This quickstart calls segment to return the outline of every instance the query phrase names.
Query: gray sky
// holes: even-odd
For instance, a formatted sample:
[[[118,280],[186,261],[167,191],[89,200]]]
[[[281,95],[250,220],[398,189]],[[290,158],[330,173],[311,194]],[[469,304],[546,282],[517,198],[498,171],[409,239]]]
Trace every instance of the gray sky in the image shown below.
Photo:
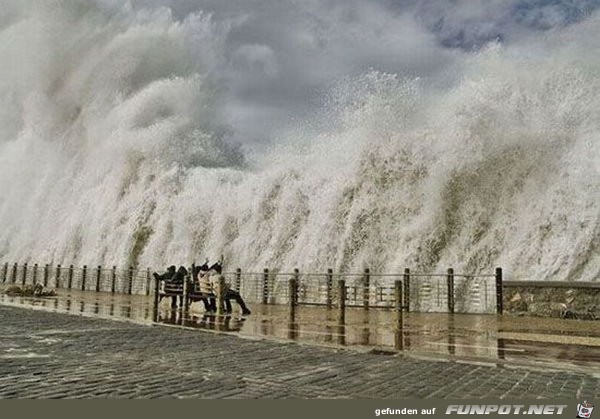
[[[323,92],[340,78],[356,76],[372,69],[408,77],[431,77],[446,69],[462,57],[490,42],[518,43],[536,34],[548,33],[584,19],[600,5],[600,0],[388,0],[375,1],[361,0],[133,0],[132,5],[136,9],[170,7],[175,17],[182,20],[192,13],[203,12],[212,14],[215,22],[228,22],[230,29],[225,41],[225,50],[221,65],[214,66],[213,75],[224,91],[226,121],[233,127],[234,137],[239,142],[264,142],[277,130],[296,120],[310,117],[306,112],[318,112],[318,103]],[[111,7],[121,7],[122,1],[102,0]]]

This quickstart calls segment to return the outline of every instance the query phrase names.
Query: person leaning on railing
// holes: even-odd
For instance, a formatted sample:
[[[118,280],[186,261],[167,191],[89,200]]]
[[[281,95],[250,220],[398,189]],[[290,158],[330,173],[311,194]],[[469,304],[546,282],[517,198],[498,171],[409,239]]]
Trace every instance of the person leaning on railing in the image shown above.
[[[234,299],[238,304],[242,310],[242,315],[250,315],[251,311],[249,310],[239,292],[231,289],[229,285],[225,283],[224,297],[225,305],[225,310],[228,314],[232,312],[231,299]]]
[[[209,297],[211,310],[216,310],[216,305],[215,296],[218,290],[218,278],[221,276],[223,263],[222,258],[220,260],[208,268],[204,275],[200,275],[199,279],[201,292],[211,296]],[[225,289],[222,291],[225,304],[225,312],[230,313],[232,312],[231,299],[235,300],[242,310],[242,315],[250,315],[251,311],[249,310],[239,292],[232,290],[228,284],[225,284]],[[207,261],[203,267],[208,265]]]
[[[156,272],[153,273],[153,276],[163,284],[165,284],[168,282],[174,282],[177,275],[176,266],[172,265],[167,268],[166,273],[160,274]],[[175,307],[177,301],[175,295],[170,298],[172,299],[171,306]],[[160,300],[164,297],[161,295]]]
[[[201,295],[200,299],[203,303],[206,311],[209,312],[216,311],[216,306],[215,295],[213,291],[213,287],[209,273],[208,259],[202,266],[196,267],[193,273],[194,280],[198,281],[199,289]]]

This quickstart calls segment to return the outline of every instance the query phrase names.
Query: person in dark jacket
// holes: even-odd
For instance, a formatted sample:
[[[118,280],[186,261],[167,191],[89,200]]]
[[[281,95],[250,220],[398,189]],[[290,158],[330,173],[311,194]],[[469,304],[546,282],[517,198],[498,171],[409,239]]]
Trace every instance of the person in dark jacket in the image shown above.
[[[160,281],[160,280],[164,280],[167,281],[171,280],[176,273],[176,266],[172,265],[167,268],[167,269],[165,273],[161,275],[156,272],[153,273],[153,276]]]
[[[188,271],[184,266],[180,266],[175,275],[172,281],[179,284],[183,284],[184,281],[189,272]]]
[[[249,310],[239,292],[234,290],[226,283],[224,292],[223,297],[225,304],[225,312],[230,313],[232,312],[231,299],[235,300],[238,304],[242,310],[242,315],[250,315],[251,311]],[[219,277],[222,273],[223,258],[221,255],[221,259],[214,264],[209,268],[209,272],[215,272]]]
[[[225,311],[230,314],[232,311],[231,301],[232,299],[236,301],[242,310],[242,315],[250,315],[251,311],[249,310],[239,292],[234,290],[230,289],[230,287],[226,285],[224,297],[225,305]]]
[[[167,268],[166,273],[160,274],[156,272],[153,273],[153,276],[160,281],[171,282],[176,283],[177,279],[177,275],[176,266],[172,265]],[[176,296],[171,296],[171,308],[175,308],[177,304],[177,300]],[[162,300],[163,296],[160,297],[159,301]],[[183,280],[180,282],[183,283]]]

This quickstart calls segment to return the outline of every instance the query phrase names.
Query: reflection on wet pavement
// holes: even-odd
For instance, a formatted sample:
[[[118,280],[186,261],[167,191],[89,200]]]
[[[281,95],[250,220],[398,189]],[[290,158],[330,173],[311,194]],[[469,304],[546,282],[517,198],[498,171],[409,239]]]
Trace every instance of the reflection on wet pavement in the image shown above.
[[[151,298],[146,296],[88,292],[72,290],[58,290],[56,297],[35,298],[33,297],[11,296],[0,294],[0,304],[9,305],[25,306],[29,308],[83,315],[93,317],[128,320],[140,323],[151,324],[153,320]]]
[[[524,362],[545,367],[565,368],[600,372],[600,322],[490,315],[431,313],[404,313],[400,315],[390,310],[347,308],[343,314],[337,310],[313,306],[299,306],[291,311],[287,305],[252,305],[253,314],[244,318],[237,312],[231,315],[205,314],[199,304],[194,303],[186,316],[176,309],[172,310],[166,300],[159,307],[158,323],[230,333],[242,336],[297,341],[320,345],[353,347],[362,349],[387,352],[404,351],[410,353],[489,362]],[[26,306],[38,309],[71,313],[94,317],[121,319],[148,324],[153,322],[153,297],[117,294],[59,290],[57,297],[40,299],[0,295],[0,304]]]

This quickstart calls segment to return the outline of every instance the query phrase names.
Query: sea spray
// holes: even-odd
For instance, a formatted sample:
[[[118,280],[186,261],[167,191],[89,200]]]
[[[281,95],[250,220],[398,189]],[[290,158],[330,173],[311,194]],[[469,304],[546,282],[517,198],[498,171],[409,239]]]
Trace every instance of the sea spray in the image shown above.
[[[495,43],[449,66],[446,73],[435,78],[406,77],[373,71],[338,81],[324,97],[313,118],[284,133],[268,147],[236,146],[229,141],[230,128],[224,119],[218,68],[223,65],[229,25],[200,12],[177,21],[166,7],[155,11],[105,10],[83,2],[49,2],[55,5],[78,4],[78,8],[35,6],[19,20],[0,20],[0,99],[3,105],[0,114],[0,259],[12,262],[39,261],[53,264],[163,266],[225,256],[228,266],[260,271],[264,266],[320,272],[330,267],[338,271],[400,272],[404,266],[420,271],[492,272],[495,266],[504,266],[509,279],[597,281],[600,272],[599,155],[600,109],[598,63],[579,54],[577,37],[570,33],[556,36],[555,45],[534,44],[552,53],[527,55]],[[598,32],[599,21],[596,16],[577,31]],[[598,37],[588,46],[598,49]]]

